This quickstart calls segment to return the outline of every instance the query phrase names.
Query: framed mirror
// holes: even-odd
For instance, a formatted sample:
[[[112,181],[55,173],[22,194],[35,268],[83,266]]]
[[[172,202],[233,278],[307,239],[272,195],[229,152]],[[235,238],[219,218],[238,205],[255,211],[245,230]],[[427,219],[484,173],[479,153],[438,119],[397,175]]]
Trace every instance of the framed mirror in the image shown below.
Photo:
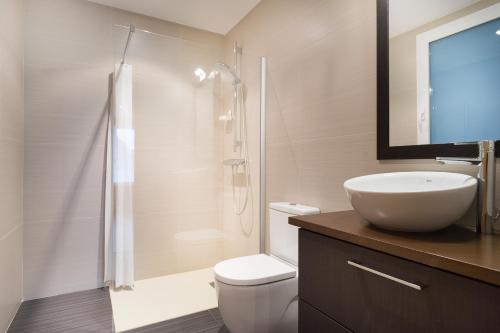
[[[428,159],[440,156],[474,156],[478,154],[476,145],[457,146],[452,143],[485,140],[496,140],[496,157],[500,154],[500,0],[377,0],[378,78],[378,108],[377,129],[378,159]]]

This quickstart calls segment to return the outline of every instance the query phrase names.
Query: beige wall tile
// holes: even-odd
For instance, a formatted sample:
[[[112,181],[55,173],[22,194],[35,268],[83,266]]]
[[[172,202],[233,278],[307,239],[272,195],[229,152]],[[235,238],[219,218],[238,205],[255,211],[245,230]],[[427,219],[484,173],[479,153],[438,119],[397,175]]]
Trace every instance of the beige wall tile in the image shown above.
[[[290,144],[286,143],[281,144],[275,144],[267,146],[268,152],[268,197],[269,201],[288,201],[293,202],[299,199],[299,187],[300,177],[296,157],[292,149]]]
[[[9,42],[0,35],[0,42],[3,46],[0,52],[0,68],[3,78],[0,82],[0,104],[2,108],[0,111],[0,117],[5,123],[0,127],[4,133],[14,139],[22,140],[22,125],[23,103],[23,53],[22,44],[16,49],[7,44]],[[13,137],[8,134],[13,134],[12,131],[18,134]],[[7,124],[12,125],[7,127]],[[13,2],[12,0],[8,2]]]
[[[303,108],[297,108],[293,106],[288,109],[283,109],[283,119],[290,137],[292,141],[305,139],[334,137],[336,136],[355,135],[359,133],[373,132],[376,119],[375,110],[372,104],[376,98],[372,89],[361,89],[341,91],[338,95],[333,93],[330,98],[322,100],[316,103],[312,103]],[[365,78],[365,83],[371,86],[375,85],[375,77]],[[367,110],[371,110],[374,114],[366,114]]]
[[[22,250],[23,227],[19,225],[7,233],[0,236],[0,294],[2,295],[0,298],[0,329],[5,332],[8,326],[14,317],[21,302],[23,293],[22,286],[23,265]]]
[[[0,169],[0,190],[0,211],[2,215],[0,226],[0,238],[4,235],[12,230],[16,226],[22,224],[23,214],[22,210],[23,184],[23,143],[9,139],[0,139],[0,162],[2,166]]]
[[[26,170],[24,174],[24,189],[25,193],[37,193],[46,191],[51,192],[61,192],[64,190],[63,167],[63,152],[58,145],[44,144],[26,144],[24,148],[26,157],[25,160],[26,164],[30,166]]]
[[[85,1],[75,0],[25,0],[26,25],[25,28],[28,44],[41,37],[45,37],[54,40],[84,43],[88,45],[110,45],[112,19],[111,18],[111,9]],[[44,46],[49,47],[49,43]]]
[[[24,7],[23,1],[17,0],[0,0],[0,162],[1,166],[0,173],[0,332],[6,331],[18,308],[23,297],[22,289],[23,273],[23,178],[24,156],[23,151],[24,131],[24,107],[23,96],[24,86],[23,71],[24,51],[23,47],[24,25],[23,13]]]
[[[103,227],[102,222],[97,218],[92,219],[81,219],[70,223],[56,222],[40,222],[33,224],[26,224],[24,248],[25,256],[24,262],[26,275],[24,283],[25,299],[31,299],[41,297],[51,296],[73,291],[93,288],[101,283],[99,275],[102,274],[102,235]]]
[[[2,40],[2,49],[8,48],[16,54],[21,62],[22,64],[23,52],[23,45],[24,23],[23,17],[24,5],[24,1],[18,0],[2,0],[0,3],[0,40]],[[15,80],[22,80],[22,75],[21,78]]]
[[[94,289],[98,285],[102,284],[102,272],[103,262],[93,260],[89,261],[69,261],[61,265],[50,263],[40,267],[32,265],[25,269],[24,296],[27,300],[74,292],[76,291]]]
[[[25,249],[24,268],[26,272],[24,287],[25,299],[31,299],[102,286],[102,186],[104,162],[105,127],[107,119],[108,77],[113,68],[112,10],[86,1],[72,0],[26,0],[26,65],[25,70],[26,88],[25,103],[26,107],[25,158],[27,162],[24,173],[27,180],[24,187],[24,219],[27,226],[24,237]]]
[[[236,40],[244,47],[243,64],[246,58],[256,59],[260,56],[269,56],[268,145],[268,182],[267,201],[294,201],[317,206],[325,210],[345,209],[347,201],[341,185],[347,177],[368,171],[371,159],[375,159],[376,88],[375,49],[374,27],[375,23],[375,5],[367,1],[264,1],[227,35],[226,57],[230,56],[231,43]],[[247,105],[257,105],[259,93],[249,95]],[[251,141],[258,145],[258,129],[250,131]],[[352,141],[360,151],[352,153],[348,147]],[[234,226],[233,233],[238,240],[244,239]],[[254,152],[251,159],[258,162],[258,152]],[[258,91],[258,85],[254,88],[251,82],[245,82],[250,88]],[[254,69],[254,74],[246,74],[254,79],[259,77]],[[249,113],[250,121],[255,121],[255,113]],[[223,203],[230,206],[229,197]],[[226,214],[227,220],[231,221],[230,215]],[[244,67],[244,73],[250,69]],[[235,245],[232,251],[237,252]]]
[[[64,192],[39,191],[35,192],[24,192],[24,223],[34,223],[42,221],[44,222],[49,221],[60,221],[62,217],[64,196]]]

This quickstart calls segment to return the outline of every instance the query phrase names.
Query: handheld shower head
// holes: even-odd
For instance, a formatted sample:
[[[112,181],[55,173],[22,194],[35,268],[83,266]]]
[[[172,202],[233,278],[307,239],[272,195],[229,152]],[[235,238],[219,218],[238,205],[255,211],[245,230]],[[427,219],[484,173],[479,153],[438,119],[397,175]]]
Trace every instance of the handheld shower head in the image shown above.
[[[228,65],[224,63],[220,62],[219,62],[215,64],[215,68],[221,70],[225,71],[229,73],[230,73],[234,80],[234,84],[238,84],[241,83],[241,79],[240,78],[234,70]]]

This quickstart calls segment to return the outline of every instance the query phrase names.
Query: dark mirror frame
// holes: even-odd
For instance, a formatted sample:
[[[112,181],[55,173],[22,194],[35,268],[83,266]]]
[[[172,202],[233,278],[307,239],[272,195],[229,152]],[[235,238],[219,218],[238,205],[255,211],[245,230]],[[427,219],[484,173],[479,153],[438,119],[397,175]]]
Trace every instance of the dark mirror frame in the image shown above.
[[[377,0],[377,106],[377,160],[405,159],[434,159],[439,156],[446,157],[456,156],[457,157],[473,157],[478,155],[477,145],[456,146],[452,144],[437,144],[421,145],[399,146],[390,146],[389,133],[390,119],[389,100],[390,102],[389,86],[389,0]],[[500,142],[496,140],[496,157],[500,157]]]

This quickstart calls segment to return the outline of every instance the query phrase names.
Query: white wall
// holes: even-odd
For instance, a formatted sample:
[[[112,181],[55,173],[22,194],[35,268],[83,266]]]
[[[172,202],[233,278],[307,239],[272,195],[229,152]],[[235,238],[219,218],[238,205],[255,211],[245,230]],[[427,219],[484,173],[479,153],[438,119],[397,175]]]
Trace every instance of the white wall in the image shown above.
[[[24,128],[23,115],[24,111],[23,98],[23,60],[24,56],[23,43],[23,0],[1,0],[0,5],[0,166],[0,308],[0,332],[5,331],[16,313],[22,299],[22,281],[23,203],[23,134]]]

